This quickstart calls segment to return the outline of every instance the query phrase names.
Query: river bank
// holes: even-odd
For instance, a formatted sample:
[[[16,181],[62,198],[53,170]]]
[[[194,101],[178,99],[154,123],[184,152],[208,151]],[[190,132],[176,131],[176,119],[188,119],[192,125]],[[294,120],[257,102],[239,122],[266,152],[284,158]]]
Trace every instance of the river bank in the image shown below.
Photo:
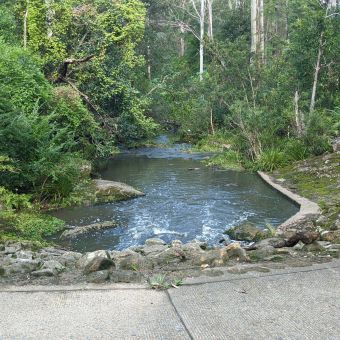
[[[98,283],[111,282],[142,282],[165,287],[175,283],[179,284],[184,277],[206,275],[220,275],[219,268],[223,267],[235,274],[250,271],[271,271],[270,267],[304,266],[327,261],[339,256],[340,247],[339,230],[339,208],[337,190],[339,186],[339,154],[335,153],[310,159],[276,171],[270,174],[270,186],[276,184],[287,189],[291,199],[302,194],[320,205],[321,209],[315,204],[313,213],[304,213],[283,223],[276,231],[254,240],[244,237],[233,241],[226,238],[220,246],[210,247],[204,242],[196,240],[185,243],[178,240],[167,243],[160,239],[149,239],[142,245],[121,251],[105,250],[83,253],[72,251],[58,247],[48,247],[38,248],[30,242],[8,240],[0,241],[0,283],[4,285],[48,284],[64,284],[88,282]],[[297,203],[305,198],[298,196]]]

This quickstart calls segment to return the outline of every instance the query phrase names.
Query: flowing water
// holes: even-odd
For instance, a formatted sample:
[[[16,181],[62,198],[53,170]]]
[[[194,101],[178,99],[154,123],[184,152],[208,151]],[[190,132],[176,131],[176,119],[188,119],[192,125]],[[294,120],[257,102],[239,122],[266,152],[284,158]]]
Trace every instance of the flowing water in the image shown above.
[[[147,238],[158,237],[167,242],[178,238],[184,242],[197,239],[213,244],[217,244],[225,230],[242,222],[249,221],[264,227],[266,223],[278,225],[298,211],[297,207],[263,182],[256,174],[229,170],[223,171],[205,167],[200,161],[208,154],[188,153],[187,145],[180,145],[169,148],[147,148],[121,154],[110,161],[108,167],[101,175],[103,179],[125,182],[144,192],[147,196],[116,203],[66,209],[55,212],[54,215],[64,220],[70,225],[84,225],[102,221],[114,220],[118,223],[117,227],[80,236],[66,244],[79,251],[92,251],[98,249],[113,249],[120,250],[131,246],[142,245]]]

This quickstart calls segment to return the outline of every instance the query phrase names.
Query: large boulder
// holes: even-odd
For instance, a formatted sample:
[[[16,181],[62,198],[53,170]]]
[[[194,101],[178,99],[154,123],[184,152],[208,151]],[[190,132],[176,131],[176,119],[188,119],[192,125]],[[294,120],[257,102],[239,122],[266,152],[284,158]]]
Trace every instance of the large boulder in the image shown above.
[[[59,262],[55,260],[49,260],[45,262],[44,262],[41,269],[47,269],[52,271],[55,275],[59,273],[60,273],[65,270],[65,267]]]
[[[226,233],[231,239],[241,241],[250,241],[248,242],[258,241],[266,237],[266,233],[255,225],[256,224],[250,223],[244,223],[242,224],[234,227],[225,231],[225,235]]]
[[[17,274],[19,274],[30,273],[39,269],[40,269],[41,264],[41,260],[21,259],[15,259],[10,265],[6,267],[6,273]]]
[[[94,180],[95,187],[96,203],[102,203],[112,201],[124,200],[137,197],[144,196],[145,194],[138,190],[128,185],[123,183],[105,180],[97,179],[99,180]]]
[[[137,270],[144,266],[145,264],[145,258],[140,254],[132,250],[129,249],[121,252],[111,252],[111,256],[115,263],[117,268],[124,270]]]
[[[82,255],[81,253],[73,252],[66,252],[58,258],[58,260],[63,266],[68,267],[74,266],[78,260],[82,257]]]
[[[225,250],[229,258],[235,258],[239,261],[243,262],[245,261],[249,261],[249,259],[247,255],[246,250],[241,247],[240,243],[232,243],[225,248]]]
[[[97,271],[105,270],[115,266],[114,262],[112,261],[108,252],[103,250],[99,250],[94,252],[88,253],[83,256],[78,260],[77,265],[79,268],[83,270],[86,274]]]

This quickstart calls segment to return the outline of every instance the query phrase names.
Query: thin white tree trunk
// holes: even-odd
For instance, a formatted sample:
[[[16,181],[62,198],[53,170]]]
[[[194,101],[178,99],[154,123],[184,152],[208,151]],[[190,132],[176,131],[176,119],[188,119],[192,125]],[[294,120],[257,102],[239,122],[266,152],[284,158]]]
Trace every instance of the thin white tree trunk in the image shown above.
[[[264,0],[257,0],[259,1],[258,5],[259,17],[259,25],[260,43],[260,47],[259,45],[261,59],[262,63],[265,63],[265,36],[264,17]]]
[[[208,36],[211,41],[213,41],[213,13],[212,6],[213,0],[207,0],[208,16]]]
[[[295,117],[296,126],[297,130],[297,134],[300,139],[304,134],[305,129],[304,118],[299,109],[299,99],[300,99],[298,90],[296,90],[295,93],[294,99]]]
[[[215,133],[214,125],[213,120],[213,111],[211,107],[210,112],[210,118],[211,130],[213,136]]]
[[[52,38],[53,34],[53,28],[54,10],[53,8],[54,0],[45,0],[45,4],[47,9],[46,17],[47,31],[47,36],[48,38]]]
[[[150,81],[152,76],[151,73],[151,56],[150,47],[148,44],[147,49],[147,70],[148,78]]]
[[[180,51],[179,53],[180,57],[184,57],[185,53],[185,43],[184,36],[185,30],[183,25],[181,23],[180,25],[180,33],[181,31],[180,38]]]
[[[28,36],[27,30],[28,32],[27,27],[28,18],[29,8],[29,0],[27,0],[26,4],[26,8],[24,16],[23,26],[23,46],[25,50],[27,47],[27,34]]]
[[[258,40],[258,36],[257,17],[257,0],[251,0],[251,49],[252,57],[254,57],[255,56],[257,52]]]
[[[321,32],[319,43],[319,46],[317,60],[315,68],[313,85],[312,90],[311,100],[310,105],[310,113],[314,112],[316,96],[318,80],[320,69],[321,68],[320,66],[323,49],[323,38],[324,32]]]
[[[201,0],[200,19],[200,64],[199,74],[201,82],[203,80],[204,66],[204,43],[205,23],[205,1],[207,0]]]

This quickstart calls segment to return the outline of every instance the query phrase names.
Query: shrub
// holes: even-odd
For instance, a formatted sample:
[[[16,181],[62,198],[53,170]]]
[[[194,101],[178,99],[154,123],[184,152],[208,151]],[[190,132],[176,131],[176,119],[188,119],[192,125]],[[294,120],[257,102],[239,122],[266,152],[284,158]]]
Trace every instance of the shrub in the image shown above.
[[[302,160],[308,157],[309,153],[308,148],[304,143],[302,140],[294,139],[290,139],[285,141],[284,152],[289,160],[292,161],[297,161]]]
[[[287,155],[286,157],[285,153],[277,149],[271,149],[262,153],[260,157],[256,162],[256,166],[258,170],[268,171],[272,171],[277,168],[285,166],[288,162]]]
[[[2,239],[6,235],[13,239],[21,239],[42,242],[44,242],[44,238],[51,235],[64,228],[64,222],[54,217],[48,215],[44,215],[36,213],[27,213],[29,212],[16,213],[12,211],[2,211],[0,214],[0,232]]]

